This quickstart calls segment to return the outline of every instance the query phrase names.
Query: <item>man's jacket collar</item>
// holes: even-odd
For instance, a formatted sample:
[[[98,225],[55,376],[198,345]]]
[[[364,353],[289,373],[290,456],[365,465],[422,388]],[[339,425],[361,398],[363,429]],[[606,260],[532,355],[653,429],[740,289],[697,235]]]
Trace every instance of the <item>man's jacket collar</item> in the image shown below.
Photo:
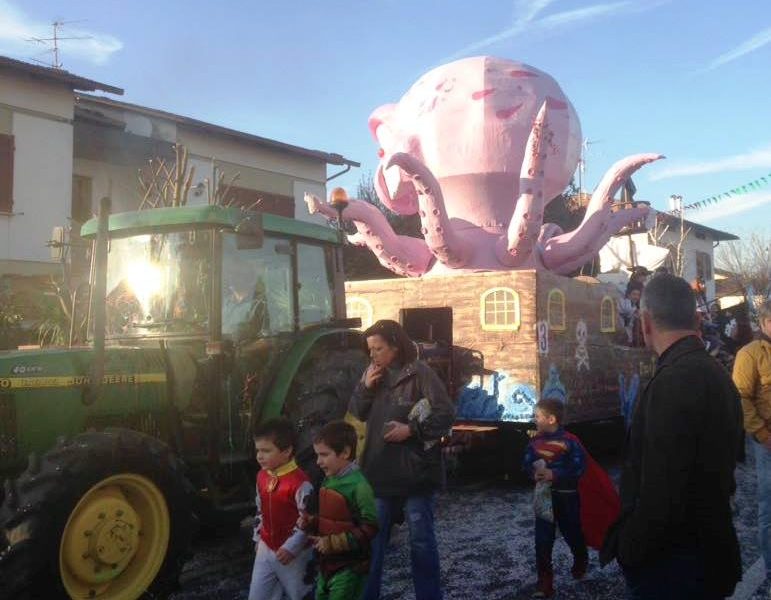
[[[679,339],[667,348],[658,359],[657,364],[657,370],[673,364],[683,356],[698,351],[706,351],[703,342],[695,335],[689,335]]]

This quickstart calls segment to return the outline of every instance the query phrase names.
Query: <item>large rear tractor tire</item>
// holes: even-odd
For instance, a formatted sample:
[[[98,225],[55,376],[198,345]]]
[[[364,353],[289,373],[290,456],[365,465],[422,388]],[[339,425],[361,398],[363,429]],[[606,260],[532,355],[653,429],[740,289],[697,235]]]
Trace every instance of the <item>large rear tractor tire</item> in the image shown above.
[[[295,378],[283,413],[295,423],[298,431],[298,447],[296,451],[296,461],[314,480],[321,474],[316,472],[315,457],[312,446],[314,438],[324,425],[331,421],[344,419],[352,393],[368,362],[367,356],[363,349],[348,348],[343,350],[335,349],[317,352],[307,360]]]
[[[4,536],[0,559],[0,598],[16,599],[57,598],[112,600],[163,597],[175,587],[193,532],[192,501],[194,490],[183,474],[181,465],[166,445],[154,438],[131,430],[112,429],[81,434],[70,441],[62,440],[39,460],[32,456],[27,470],[14,482],[6,482],[6,493],[0,513],[0,530]]]

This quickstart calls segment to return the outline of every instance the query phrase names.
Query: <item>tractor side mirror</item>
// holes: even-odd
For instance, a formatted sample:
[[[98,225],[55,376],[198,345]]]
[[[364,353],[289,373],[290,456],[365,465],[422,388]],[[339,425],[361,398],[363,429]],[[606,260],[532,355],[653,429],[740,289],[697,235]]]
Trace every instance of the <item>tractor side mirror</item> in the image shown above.
[[[264,232],[261,213],[255,213],[244,217],[238,224],[235,229],[236,237],[236,246],[238,250],[255,249],[262,248],[264,239]]]

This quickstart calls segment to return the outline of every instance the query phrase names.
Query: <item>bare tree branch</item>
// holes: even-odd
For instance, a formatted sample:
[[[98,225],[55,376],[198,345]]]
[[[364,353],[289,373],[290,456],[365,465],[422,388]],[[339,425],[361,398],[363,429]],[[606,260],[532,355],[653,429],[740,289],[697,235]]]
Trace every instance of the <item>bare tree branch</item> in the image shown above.
[[[718,267],[728,272],[728,278],[745,297],[750,286],[762,297],[768,297],[771,292],[771,235],[767,234],[753,233],[747,238],[722,244],[717,248],[716,261]]]

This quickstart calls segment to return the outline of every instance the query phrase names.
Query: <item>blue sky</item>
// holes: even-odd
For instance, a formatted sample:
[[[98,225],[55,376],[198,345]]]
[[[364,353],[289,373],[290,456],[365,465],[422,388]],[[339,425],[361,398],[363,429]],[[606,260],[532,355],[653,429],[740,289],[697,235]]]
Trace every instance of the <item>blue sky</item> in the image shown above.
[[[339,153],[362,163],[362,169],[335,180],[353,190],[361,173],[377,166],[377,148],[367,129],[367,115],[381,104],[396,101],[423,72],[457,57],[488,54],[525,62],[554,76],[575,106],[587,144],[585,187],[592,189],[608,167],[623,156],[639,152],[662,152],[668,159],[644,168],[635,178],[639,197],[664,210],[670,194],[681,194],[687,204],[731,190],[771,173],[771,15],[767,0],[739,0],[712,2],[701,0],[474,0],[329,0],[325,1],[167,0],[163,2],[0,0],[0,53],[22,59],[43,58],[40,48],[22,40],[49,34],[46,25],[56,19],[75,21],[65,27],[65,35],[90,37],[62,42],[62,59],[66,70],[125,88],[125,100],[304,146]],[[710,226],[742,234],[771,231],[771,190],[771,185],[688,213],[687,217]]]

